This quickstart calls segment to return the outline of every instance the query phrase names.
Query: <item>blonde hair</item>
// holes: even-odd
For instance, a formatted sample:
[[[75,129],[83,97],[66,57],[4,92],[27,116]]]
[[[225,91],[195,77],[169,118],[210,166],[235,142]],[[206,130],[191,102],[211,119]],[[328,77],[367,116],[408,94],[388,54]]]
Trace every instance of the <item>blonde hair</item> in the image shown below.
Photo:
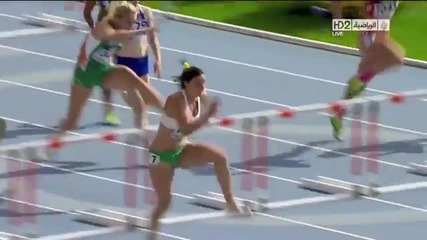
[[[127,1],[112,1],[109,7],[108,8],[108,13],[106,17],[104,17],[108,20],[114,20],[121,17],[137,13],[137,10],[135,6],[131,3]]]

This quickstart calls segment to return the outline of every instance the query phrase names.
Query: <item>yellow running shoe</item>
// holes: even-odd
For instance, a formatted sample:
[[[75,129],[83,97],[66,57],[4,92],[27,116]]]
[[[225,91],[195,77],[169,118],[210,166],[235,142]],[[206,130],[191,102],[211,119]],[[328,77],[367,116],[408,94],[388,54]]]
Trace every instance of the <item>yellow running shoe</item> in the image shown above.
[[[363,92],[366,87],[366,84],[361,81],[356,77],[352,77],[348,82],[348,83],[345,95],[345,99],[352,99],[360,96]],[[333,136],[336,140],[341,141],[342,127],[342,116],[335,115],[329,119],[333,129]]]
[[[346,99],[351,99],[357,97],[359,97],[363,92],[366,87],[366,84],[364,83],[356,77],[353,78],[349,80],[345,96]]]
[[[5,120],[4,119],[0,119],[0,141],[5,137],[6,133],[7,125]]]
[[[105,120],[104,118],[106,124],[113,126],[118,126],[120,125],[120,121],[116,113],[114,112],[110,112],[105,116]]]

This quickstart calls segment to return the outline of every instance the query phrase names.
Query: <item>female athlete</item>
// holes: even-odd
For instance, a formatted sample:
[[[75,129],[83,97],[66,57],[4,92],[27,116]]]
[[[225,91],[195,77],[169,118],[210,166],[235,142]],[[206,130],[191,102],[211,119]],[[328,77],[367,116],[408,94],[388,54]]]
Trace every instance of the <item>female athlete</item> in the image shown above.
[[[117,54],[117,64],[128,66],[131,69],[146,82],[149,83],[149,79],[148,75],[149,71],[148,48],[148,44],[151,48],[155,59],[154,64],[154,71],[157,77],[160,77],[161,63],[161,58],[159,44],[157,36],[154,32],[150,32],[146,35],[142,35],[134,37],[130,39],[124,43],[122,48]],[[154,26],[153,17],[151,10],[147,7],[142,6],[138,4],[138,1],[131,1],[138,10],[137,19],[134,25],[134,30],[136,30],[151,26]]]
[[[148,47],[149,45],[152,49],[155,60],[154,65],[154,70],[156,77],[160,78],[161,64],[161,58],[159,44],[156,32],[149,32],[148,34],[136,36],[123,43],[122,49],[117,53],[116,60],[116,64],[127,66],[132,70],[142,79],[148,84],[149,82],[149,75],[148,77],[149,70]],[[137,9],[137,20],[134,24],[133,30],[136,30],[151,26],[152,28],[154,25],[152,11],[149,8],[139,5],[137,1],[131,1]],[[123,97],[127,102],[127,96],[123,93]]]
[[[99,10],[97,16],[97,22],[102,21],[103,17],[107,16],[108,11],[111,1],[107,0],[102,0],[100,1],[85,1],[85,4],[83,12],[84,18],[91,29],[93,29],[95,25],[92,16],[92,12],[98,2],[99,5]],[[112,94],[111,90],[103,88],[102,91],[103,101],[105,102],[104,109],[104,114],[105,120],[104,118],[105,123],[109,124],[113,126],[118,126],[120,123],[116,113],[114,112],[112,102]]]
[[[359,48],[361,56],[361,60],[358,67],[357,74],[349,80],[344,96],[344,99],[352,99],[361,95],[369,82],[377,75],[403,64],[404,57],[405,53],[402,47],[397,42],[390,38],[389,32],[385,30],[374,32],[365,32],[360,35],[359,44]],[[390,20],[398,6],[398,1],[385,1],[369,0],[366,5],[366,17],[368,18],[380,20]],[[342,128],[342,118],[344,113],[339,113],[330,119],[333,129],[333,134],[336,139],[340,141],[340,137]],[[381,29],[387,23],[383,22],[379,27]]]
[[[205,91],[205,78],[202,70],[193,66],[185,68],[177,80],[179,82],[181,90],[169,96],[166,101],[165,107],[165,111],[160,120],[160,125],[157,134],[154,139],[149,148],[150,156],[150,163],[149,170],[151,178],[157,197],[157,204],[151,215],[151,222],[150,229],[152,234],[150,240],[157,238],[154,233],[159,230],[159,219],[167,210],[171,202],[171,187],[175,169],[178,168],[187,168],[205,165],[213,163],[217,178],[228,206],[229,211],[235,213],[241,213],[233,197],[231,186],[231,179],[228,167],[226,154],[221,149],[216,146],[205,144],[195,144],[187,142],[184,138],[207,124],[209,119],[217,113],[218,107],[218,101],[208,101]],[[201,113],[202,106],[207,108]]]
[[[60,136],[74,127],[81,114],[83,108],[92,92],[92,89],[97,86],[112,90],[113,89],[127,92],[127,102],[135,113],[134,122],[136,128],[143,128],[143,120],[147,118],[147,111],[145,103],[163,109],[163,101],[157,92],[138,77],[132,70],[125,66],[117,65],[112,64],[113,58],[121,46],[121,42],[125,42],[130,38],[156,30],[153,28],[147,28],[136,30],[131,30],[133,25],[136,20],[137,10],[134,5],[125,1],[116,1],[114,6],[111,7],[107,16],[93,28],[93,30],[86,36],[84,41],[80,48],[80,52],[74,73],[67,116],[63,124]]]

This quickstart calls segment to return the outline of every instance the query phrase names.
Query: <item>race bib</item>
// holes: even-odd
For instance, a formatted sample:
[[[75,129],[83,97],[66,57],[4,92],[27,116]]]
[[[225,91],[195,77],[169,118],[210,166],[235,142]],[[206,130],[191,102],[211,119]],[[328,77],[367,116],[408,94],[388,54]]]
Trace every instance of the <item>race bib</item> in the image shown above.
[[[150,152],[149,163],[151,165],[156,165],[160,163],[160,157],[158,155],[151,153]]]
[[[99,49],[94,53],[93,58],[102,63],[109,64],[112,60],[114,54],[116,50],[114,49],[107,50],[105,49]]]

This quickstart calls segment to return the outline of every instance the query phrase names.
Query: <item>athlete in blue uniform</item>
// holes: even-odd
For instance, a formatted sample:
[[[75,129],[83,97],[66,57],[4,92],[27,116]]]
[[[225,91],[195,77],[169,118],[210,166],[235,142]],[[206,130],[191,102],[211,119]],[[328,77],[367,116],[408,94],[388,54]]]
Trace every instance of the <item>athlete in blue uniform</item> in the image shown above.
[[[155,60],[154,63],[154,71],[157,77],[160,77],[161,65],[161,59],[159,43],[157,35],[155,32],[135,37],[126,42],[121,50],[117,55],[117,64],[128,66],[130,68],[139,76],[143,79],[148,83],[149,81],[148,72],[149,74],[149,66],[148,47],[151,47]],[[134,30],[136,30],[147,27],[154,26],[153,17],[151,10],[147,7],[138,4],[138,1],[131,1],[137,7],[138,11],[137,21],[134,25]]]
[[[93,29],[94,25],[94,21],[92,17],[92,13],[97,3],[99,6],[99,10],[98,14],[97,21],[101,21],[103,17],[107,15],[108,12],[108,8],[112,2],[108,0],[103,1],[86,1],[83,13],[85,19],[89,27]],[[112,94],[111,90],[107,89],[102,89],[103,97],[103,101],[106,103],[104,107],[105,115],[105,120],[104,118],[105,123],[109,124],[113,126],[119,126],[120,122],[116,114],[113,109],[112,100]]]

